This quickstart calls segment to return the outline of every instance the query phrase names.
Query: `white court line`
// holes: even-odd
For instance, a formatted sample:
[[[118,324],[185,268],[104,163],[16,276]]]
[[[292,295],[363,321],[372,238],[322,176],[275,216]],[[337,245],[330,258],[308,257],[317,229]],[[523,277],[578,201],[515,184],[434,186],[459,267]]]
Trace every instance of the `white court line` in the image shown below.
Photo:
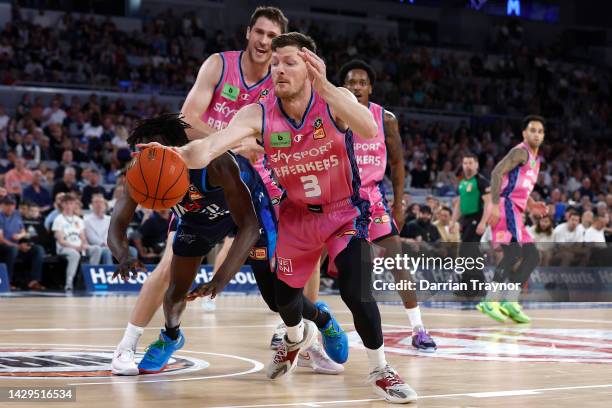
[[[182,350],[177,354],[186,353],[209,355],[234,359],[244,361],[253,365],[251,369],[235,373],[222,374],[216,375],[195,377],[172,379],[167,379],[161,378],[150,380],[140,380],[141,376],[137,376],[133,381],[116,381],[114,376],[111,381],[95,382],[69,383],[68,386],[85,385],[104,385],[127,384],[155,383],[164,382],[176,382],[191,381],[232,377],[246,375],[260,371],[264,368],[264,364],[256,360],[240,356],[220,353],[191,351],[187,350]],[[115,346],[101,345],[93,345],[54,343],[0,343],[0,346],[9,345],[32,346],[50,346],[62,348],[71,347],[79,347],[99,349],[101,348],[114,350]],[[66,379],[65,377],[47,378],[50,379]],[[7,379],[11,379],[9,376]]]
[[[50,332],[73,331],[121,331],[125,330],[125,327],[108,327],[86,328],[56,328],[26,328],[4,329],[0,329],[0,332]],[[222,326],[224,325],[216,326],[190,326],[180,327],[183,329],[231,329],[254,328],[260,328],[275,327],[279,324],[263,324],[261,325],[236,325]],[[145,330],[159,330],[159,327],[146,327]]]
[[[568,390],[603,388],[611,388],[612,384],[603,384],[599,385],[576,386],[566,387],[514,390],[489,392],[471,393],[444,394],[419,396],[417,402],[423,399],[444,398],[455,397],[490,398],[508,396],[531,395],[536,395],[543,392],[553,391]],[[349,404],[362,402],[383,401],[381,398],[372,398],[370,399],[346,400],[324,401],[308,401],[292,403],[272,404],[241,405],[219,406],[209,407],[212,408],[253,408],[276,407],[304,406],[315,407],[322,405]]]

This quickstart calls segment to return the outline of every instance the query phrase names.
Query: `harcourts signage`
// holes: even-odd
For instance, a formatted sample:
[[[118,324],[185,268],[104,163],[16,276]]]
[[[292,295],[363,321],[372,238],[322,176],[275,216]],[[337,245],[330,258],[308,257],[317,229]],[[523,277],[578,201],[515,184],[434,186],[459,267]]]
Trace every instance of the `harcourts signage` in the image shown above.
[[[114,278],[112,277],[116,269],[116,265],[82,265],[82,271],[87,291],[92,292],[112,292],[139,291],[146,280],[156,265],[147,265],[147,272],[139,272],[126,281],[120,278]],[[224,292],[254,292],[258,291],[256,281],[250,266],[243,266],[240,270],[225,288]],[[212,265],[201,265],[194,280],[194,287],[203,283],[209,282],[213,275],[212,273],[213,269]],[[2,276],[2,271],[0,268],[0,279]]]

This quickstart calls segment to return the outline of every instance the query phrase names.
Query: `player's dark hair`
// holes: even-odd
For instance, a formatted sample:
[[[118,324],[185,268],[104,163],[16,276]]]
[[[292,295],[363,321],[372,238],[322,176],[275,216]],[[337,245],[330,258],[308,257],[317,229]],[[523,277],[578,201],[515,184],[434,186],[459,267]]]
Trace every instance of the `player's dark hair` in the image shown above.
[[[376,74],[372,66],[362,60],[356,59],[348,62],[341,67],[339,73],[339,81],[342,85],[344,83],[348,74],[351,70],[358,69],[364,70],[367,74],[371,85],[374,85],[376,78]]]
[[[546,128],[546,121],[542,116],[536,115],[529,115],[525,117],[524,117],[522,121],[522,130],[526,130],[530,122],[540,122],[545,130]]]
[[[566,211],[566,212],[568,216],[568,219],[572,217],[573,216],[580,216],[580,215],[576,209],[571,208]]]
[[[471,152],[467,152],[462,155],[462,160],[466,158],[472,158],[477,161],[478,161],[478,157],[475,153]]]
[[[251,16],[250,21],[248,27],[251,28],[254,26],[258,18],[264,17],[273,22],[279,25],[281,29],[281,33],[286,33],[288,28],[288,20],[284,14],[279,8],[268,6],[258,6],[255,10]]]
[[[182,115],[175,113],[167,113],[152,118],[139,121],[136,127],[128,138],[127,141],[133,149],[137,143],[142,143],[157,142],[165,146],[183,146],[189,142],[185,130],[192,127],[182,120]]]
[[[452,211],[450,207],[446,206],[442,206],[439,211],[447,211],[452,217]]]
[[[273,51],[279,48],[290,46],[295,46],[299,49],[306,48],[315,53],[317,52],[316,42],[310,37],[301,33],[295,32],[289,32],[276,37],[272,41],[271,47]]]

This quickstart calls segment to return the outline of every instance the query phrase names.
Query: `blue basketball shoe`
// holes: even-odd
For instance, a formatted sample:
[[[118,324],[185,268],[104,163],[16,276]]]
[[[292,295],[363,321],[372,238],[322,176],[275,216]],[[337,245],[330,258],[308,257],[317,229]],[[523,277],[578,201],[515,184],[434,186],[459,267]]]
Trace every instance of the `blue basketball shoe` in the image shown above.
[[[174,341],[167,336],[164,330],[162,329],[158,340],[149,345],[144,356],[143,357],[138,366],[139,372],[142,374],[151,374],[158,373],[164,370],[173,353],[183,347],[185,342],[185,339],[180,329],[178,338]]]
[[[319,301],[314,304],[321,311],[327,312],[330,316],[330,320],[324,328],[319,329],[322,335],[323,345],[326,352],[331,359],[337,363],[342,364],[346,362],[348,358],[349,350],[348,339],[346,334],[332,314],[328,306],[325,302]]]

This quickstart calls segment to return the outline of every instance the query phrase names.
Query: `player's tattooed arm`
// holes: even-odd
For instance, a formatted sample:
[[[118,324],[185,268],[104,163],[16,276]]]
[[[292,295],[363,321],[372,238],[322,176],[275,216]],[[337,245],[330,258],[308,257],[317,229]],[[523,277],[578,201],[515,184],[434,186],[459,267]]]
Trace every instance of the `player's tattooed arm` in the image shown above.
[[[316,92],[324,99],[329,106],[339,128],[344,129],[349,128],[364,138],[374,138],[377,133],[377,125],[371,113],[368,108],[358,102],[356,98],[348,89],[334,86],[327,78],[325,61],[313,52],[303,47],[299,54],[301,58],[305,61],[310,79]]]
[[[503,176],[516,167],[525,163],[528,159],[528,154],[526,150],[521,148],[513,148],[495,167],[492,172],[491,179],[491,203],[487,221],[490,225],[495,226],[499,220],[500,214],[499,205]]]
[[[499,204],[501,191],[501,187],[504,175],[508,173],[516,167],[525,163],[528,159],[528,154],[526,150],[522,148],[513,148],[495,167],[492,172],[491,179],[491,202],[495,205]]]
[[[220,268],[209,283],[203,284],[194,289],[186,298],[191,301],[197,297],[208,296],[214,297],[223,290],[244,263],[251,249],[259,239],[259,224],[252,201],[251,194],[248,188],[241,179],[239,166],[233,157],[229,154],[225,154],[213,161],[208,168],[209,180],[212,185],[221,187],[232,218],[237,227],[237,233],[225,259]]]
[[[145,269],[144,265],[136,258],[131,257],[128,244],[127,230],[137,208],[137,203],[132,199],[127,190],[125,190],[116,203],[113,211],[111,217],[107,240],[107,244],[114,257],[118,260],[119,264],[113,276],[114,278],[118,275],[125,279],[129,278],[130,274]]]
[[[186,99],[181,109],[181,112],[186,122],[190,124],[192,128],[186,130],[189,139],[193,140],[201,138],[214,132],[214,129],[201,120],[202,113],[207,111],[211,101],[217,84],[221,77],[223,69],[223,62],[220,54],[213,54],[205,60],[198,72],[197,78]]]
[[[399,130],[398,120],[392,112],[384,111],[384,127],[385,139],[391,170],[391,178],[393,187],[394,199],[392,210],[392,214],[399,230],[402,229],[405,219],[404,209],[402,202],[404,192],[405,172],[405,167],[403,153],[403,148]]]
[[[262,142],[263,107],[258,104],[251,104],[240,109],[232,119],[226,128],[220,131],[214,133],[203,139],[195,140],[182,147],[174,148],[181,156],[188,168],[196,169],[206,167],[211,161],[250,138],[252,140],[254,136],[258,141]],[[141,148],[149,145],[139,145]]]

